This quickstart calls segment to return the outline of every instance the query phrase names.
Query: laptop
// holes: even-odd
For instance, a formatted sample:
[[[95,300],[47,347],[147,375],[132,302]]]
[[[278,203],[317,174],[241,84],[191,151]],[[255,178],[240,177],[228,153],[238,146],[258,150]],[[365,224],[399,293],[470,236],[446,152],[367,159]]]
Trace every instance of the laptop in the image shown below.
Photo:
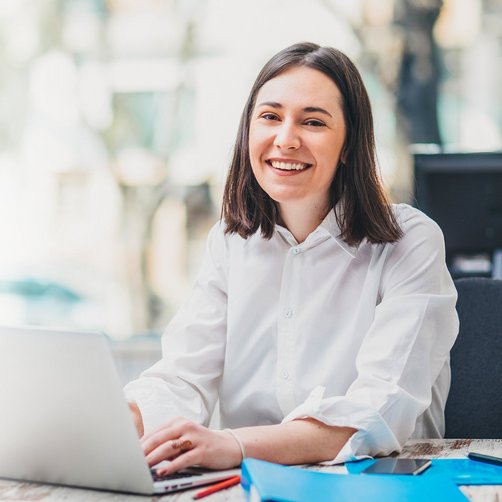
[[[149,468],[144,457],[130,411],[124,397],[107,339],[103,334],[95,332],[71,332],[48,329],[0,327],[0,477],[19,480],[147,495],[161,494],[220,481],[241,473],[239,469],[217,471],[195,468],[182,471],[165,479],[154,479],[155,472]]]

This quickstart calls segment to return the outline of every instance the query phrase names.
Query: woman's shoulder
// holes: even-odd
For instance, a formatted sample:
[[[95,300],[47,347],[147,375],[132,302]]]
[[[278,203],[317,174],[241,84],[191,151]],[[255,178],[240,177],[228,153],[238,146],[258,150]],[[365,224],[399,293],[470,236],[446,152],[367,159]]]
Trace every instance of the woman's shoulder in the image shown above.
[[[241,247],[246,245],[250,241],[256,238],[256,233],[246,239],[242,237],[236,232],[227,232],[227,225],[223,218],[213,224],[208,234],[208,242],[210,246],[222,246],[226,248],[235,247]]]
[[[416,225],[422,225],[434,227],[438,227],[437,223],[434,220],[418,209],[406,203],[391,204],[392,210],[396,220],[403,230],[404,231],[410,227]]]
[[[434,220],[418,209],[407,204],[403,203],[391,205],[396,220],[403,232],[403,236],[401,240],[407,240],[411,238],[430,239],[436,239],[443,240],[443,235],[439,226]]]

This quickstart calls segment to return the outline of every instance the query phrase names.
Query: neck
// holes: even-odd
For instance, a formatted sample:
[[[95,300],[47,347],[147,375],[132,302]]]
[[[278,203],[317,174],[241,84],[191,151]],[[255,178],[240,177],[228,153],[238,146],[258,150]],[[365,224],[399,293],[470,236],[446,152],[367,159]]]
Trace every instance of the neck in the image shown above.
[[[310,233],[314,231],[324,219],[328,212],[327,206],[320,207],[315,204],[296,204],[280,203],[279,207],[281,223],[288,229],[299,243],[304,242]]]

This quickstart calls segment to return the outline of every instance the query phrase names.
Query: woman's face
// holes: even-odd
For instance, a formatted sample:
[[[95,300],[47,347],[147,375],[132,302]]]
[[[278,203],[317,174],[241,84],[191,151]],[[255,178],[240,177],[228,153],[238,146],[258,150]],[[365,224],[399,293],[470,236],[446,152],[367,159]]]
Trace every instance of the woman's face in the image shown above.
[[[251,118],[249,138],[249,148],[252,170],[261,188],[281,206],[293,203],[303,204],[323,210],[328,208],[329,191],[343,147],[346,135],[345,124],[342,107],[342,97],[337,87],[331,79],[320,71],[306,67],[292,67],[265,83],[259,91]]]

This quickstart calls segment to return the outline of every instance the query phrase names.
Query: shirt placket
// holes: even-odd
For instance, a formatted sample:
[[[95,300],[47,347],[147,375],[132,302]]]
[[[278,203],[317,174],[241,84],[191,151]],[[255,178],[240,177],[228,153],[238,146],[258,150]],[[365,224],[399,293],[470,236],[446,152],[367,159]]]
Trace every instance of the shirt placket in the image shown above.
[[[296,362],[295,353],[295,339],[299,305],[297,298],[297,291],[299,279],[299,272],[302,249],[300,245],[288,249],[283,270],[279,305],[277,331],[277,360],[276,379],[277,399],[282,412],[287,415],[297,404],[295,400],[295,366]]]

